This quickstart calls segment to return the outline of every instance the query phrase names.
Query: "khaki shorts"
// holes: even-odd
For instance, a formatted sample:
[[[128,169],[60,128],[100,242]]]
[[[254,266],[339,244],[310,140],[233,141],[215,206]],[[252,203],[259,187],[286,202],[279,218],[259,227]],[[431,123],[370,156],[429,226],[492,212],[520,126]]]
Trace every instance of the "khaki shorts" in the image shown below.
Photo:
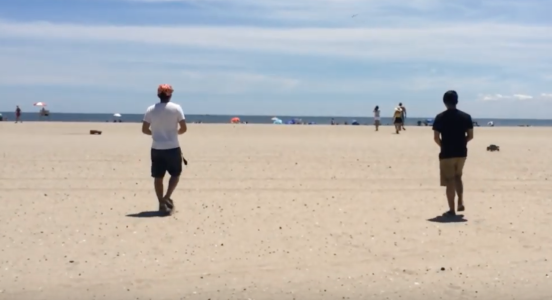
[[[440,186],[446,186],[446,182],[453,179],[457,176],[462,176],[463,170],[464,165],[467,157],[460,157],[456,158],[449,158],[440,160]]]

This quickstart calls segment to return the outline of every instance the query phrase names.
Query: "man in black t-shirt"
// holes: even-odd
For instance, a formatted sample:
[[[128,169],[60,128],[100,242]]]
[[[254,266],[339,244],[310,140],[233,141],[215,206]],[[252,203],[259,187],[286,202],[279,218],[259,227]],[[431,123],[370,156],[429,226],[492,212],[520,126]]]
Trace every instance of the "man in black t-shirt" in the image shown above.
[[[439,154],[440,166],[440,174],[441,186],[446,186],[446,195],[448,200],[449,210],[443,216],[453,216],[456,214],[454,197],[456,193],[458,196],[458,211],[464,211],[462,172],[467,155],[467,143],[473,139],[473,126],[472,119],[470,115],[457,109],[458,97],[457,93],[451,90],[446,92],[443,97],[443,101],[447,109],[443,112],[437,115],[433,122],[434,140],[441,149]]]

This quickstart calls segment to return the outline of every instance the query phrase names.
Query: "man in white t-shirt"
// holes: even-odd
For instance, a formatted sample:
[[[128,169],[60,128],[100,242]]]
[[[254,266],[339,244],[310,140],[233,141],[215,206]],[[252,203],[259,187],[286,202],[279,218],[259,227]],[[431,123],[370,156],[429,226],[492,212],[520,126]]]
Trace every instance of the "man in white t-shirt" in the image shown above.
[[[142,132],[147,135],[151,135],[153,140],[151,148],[151,175],[154,179],[155,190],[159,203],[159,212],[170,214],[174,211],[174,204],[171,197],[178,184],[182,169],[183,159],[181,150],[178,139],[178,135],[184,134],[187,130],[184,113],[180,105],[170,102],[171,97],[174,90],[169,84],[161,84],[158,88],[158,95],[160,102],[148,107],[143,120]],[[171,176],[166,194],[164,194],[163,178],[167,172]]]

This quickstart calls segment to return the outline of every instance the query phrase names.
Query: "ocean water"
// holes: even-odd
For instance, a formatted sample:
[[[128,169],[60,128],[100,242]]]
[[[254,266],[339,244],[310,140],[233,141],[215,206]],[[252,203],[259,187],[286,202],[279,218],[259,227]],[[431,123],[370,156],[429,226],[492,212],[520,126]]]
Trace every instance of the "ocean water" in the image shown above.
[[[59,122],[113,122],[114,118],[112,114],[105,114],[67,113],[52,113],[50,117],[44,118],[39,118],[38,112],[32,113],[22,113],[22,121],[42,121],[46,122],[50,121]],[[271,118],[274,116],[236,115],[186,115],[187,123],[194,123],[198,122],[205,123],[229,123],[231,118],[238,117],[244,122],[255,124],[272,124]],[[473,118],[481,126],[487,126],[488,121],[493,121],[495,126],[552,126],[552,120],[524,119],[495,119]],[[299,119],[307,123],[324,124],[330,124],[332,117],[308,116],[278,116],[285,124],[288,120]],[[373,125],[373,117],[333,117],[334,121],[340,124],[347,122],[350,124],[354,119],[362,125]],[[119,118],[124,122],[141,122],[144,114],[123,114],[122,118]],[[416,125],[418,121],[423,121],[429,118],[421,117],[411,117],[406,120],[406,124],[411,126]],[[15,116],[14,112],[1,112],[4,117],[11,121],[15,121]],[[391,124],[392,118],[381,118],[381,124],[386,125]]]

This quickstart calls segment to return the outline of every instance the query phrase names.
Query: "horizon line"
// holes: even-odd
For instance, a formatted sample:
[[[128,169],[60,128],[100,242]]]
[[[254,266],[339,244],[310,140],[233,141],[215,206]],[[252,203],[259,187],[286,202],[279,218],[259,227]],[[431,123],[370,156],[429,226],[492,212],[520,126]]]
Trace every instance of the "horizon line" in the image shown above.
[[[237,117],[268,117],[266,118],[274,117],[278,117],[278,115],[254,114],[221,114],[191,113],[184,115],[197,116],[204,116]],[[280,116],[284,117],[305,118],[309,118],[311,117],[318,118],[373,118],[373,116],[336,116],[314,115],[289,115],[285,114]],[[530,120],[547,121],[552,119],[524,118],[504,118],[482,117],[472,117],[472,119],[483,119],[506,120]],[[77,114],[84,115],[91,114],[104,115],[108,115],[112,116],[116,113],[106,113],[92,112],[88,113],[80,112],[57,112],[54,114]],[[409,116],[407,119],[433,119],[434,117]],[[120,113],[124,118],[124,115],[143,115],[143,113]],[[0,111],[3,115],[5,113],[14,114],[14,111]],[[38,112],[22,112],[22,114],[35,114]],[[380,117],[383,118],[393,118],[391,117]]]

